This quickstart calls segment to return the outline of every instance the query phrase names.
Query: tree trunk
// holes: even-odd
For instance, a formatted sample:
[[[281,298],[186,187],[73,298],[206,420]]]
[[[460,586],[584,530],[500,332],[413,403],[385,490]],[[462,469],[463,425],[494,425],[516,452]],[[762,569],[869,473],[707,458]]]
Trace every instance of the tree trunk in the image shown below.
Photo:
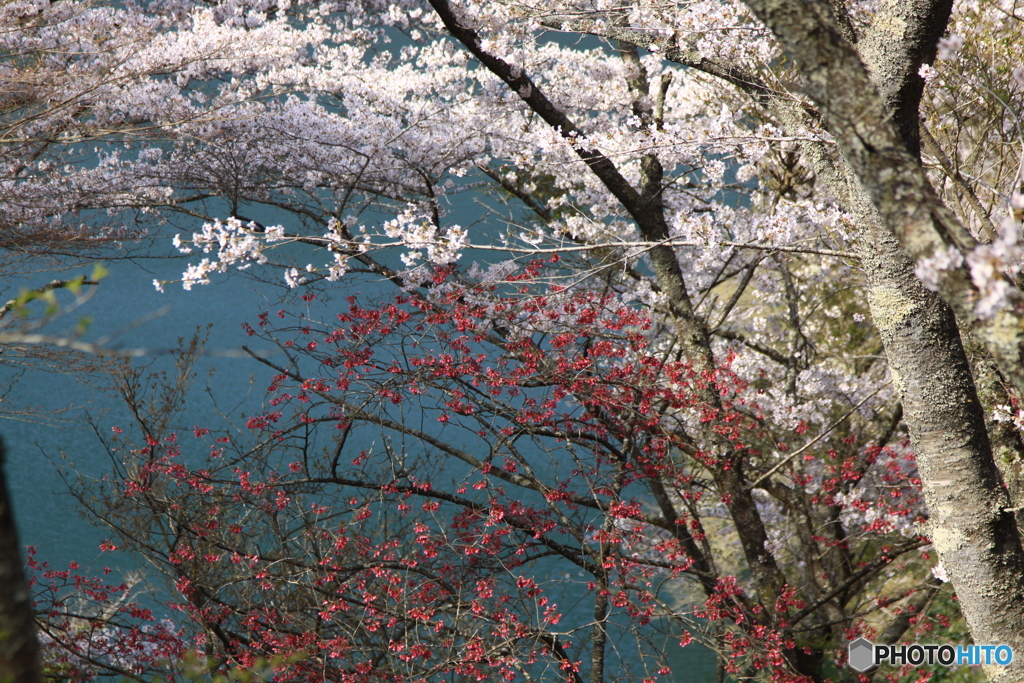
[[[926,529],[953,584],[975,641],[980,644],[1009,644],[1019,653],[1024,647],[1024,559],[1013,513],[1008,511],[1010,499],[993,458],[983,413],[952,312],[937,295],[925,289],[913,273],[913,264],[890,234],[875,235],[870,253],[865,253],[862,262],[872,284],[869,291],[872,315],[884,342],[893,380],[902,403],[913,444],[930,518]],[[1024,660],[1015,659],[1012,668],[995,667],[989,674],[995,680],[1021,680]]]
[[[41,681],[41,670],[30,595],[24,575],[19,543],[5,477],[3,472],[4,448],[0,440],[0,683],[36,683]]]

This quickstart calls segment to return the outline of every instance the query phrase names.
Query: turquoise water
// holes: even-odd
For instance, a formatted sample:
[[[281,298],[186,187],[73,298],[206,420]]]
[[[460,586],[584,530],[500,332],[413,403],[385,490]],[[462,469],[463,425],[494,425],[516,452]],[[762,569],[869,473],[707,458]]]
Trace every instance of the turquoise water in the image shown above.
[[[41,556],[56,566],[75,560],[88,567],[98,556],[98,545],[105,535],[79,516],[57,468],[66,461],[90,474],[100,474],[107,463],[91,422],[102,432],[129,419],[119,401],[106,390],[110,383],[101,376],[81,381],[70,375],[29,367],[17,377],[8,366],[0,366],[0,387],[16,382],[6,398],[6,412],[19,407],[38,409],[35,416],[0,420],[0,430],[8,446],[8,473],[23,544],[36,546]],[[225,405],[235,405],[247,393],[253,364],[240,356],[241,323],[278,294],[276,288],[236,278],[224,278],[222,282],[190,292],[168,286],[166,295],[156,292],[151,280],[175,278],[185,266],[181,259],[148,259],[106,263],[109,271],[86,304],[65,313],[46,329],[54,335],[72,330],[84,316],[92,319],[85,339],[94,341],[113,334],[108,347],[147,349],[152,354],[138,360],[159,369],[170,365],[166,351],[199,328],[212,323],[208,348],[215,354],[202,359],[199,370],[200,382],[207,371],[217,369],[217,381],[212,385],[216,398]],[[5,301],[21,289],[51,280],[52,274],[8,283],[1,295]],[[210,398],[197,391],[195,409],[197,416],[209,411]],[[75,298],[64,292],[60,297],[62,308],[68,308]],[[91,272],[91,267],[60,273],[59,277]],[[58,415],[47,414],[54,409],[63,410]]]

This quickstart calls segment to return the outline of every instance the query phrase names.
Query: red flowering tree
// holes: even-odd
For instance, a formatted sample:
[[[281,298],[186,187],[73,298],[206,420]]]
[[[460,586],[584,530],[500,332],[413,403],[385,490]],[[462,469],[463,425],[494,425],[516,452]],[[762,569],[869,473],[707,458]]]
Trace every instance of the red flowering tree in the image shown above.
[[[353,296],[331,324],[289,310],[261,314],[246,332],[276,345],[283,353],[259,360],[273,372],[266,409],[230,433],[205,424],[185,432],[172,428],[198,344],[179,354],[180,377],[159,388],[125,367],[118,387],[137,417],[138,444],[119,428],[109,445],[119,476],[80,491],[83,502],[117,534],[111,544],[139,552],[174,584],[176,619],[215,666],[271,667],[275,680],[652,680],[671,673],[665,653],[694,639],[718,651],[724,673],[783,681],[823,680],[842,663],[846,639],[858,634],[898,638],[911,629],[944,625],[926,609],[937,593],[927,543],[915,525],[923,520],[913,457],[903,442],[888,443],[892,424],[867,438],[859,430],[878,429],[851,407],[818,433],[774,422],[757,401],[762,390],[735,374],[730,353],[707,371],[661,340],[646,313],[607,294],[549,284],[560,263],[555,258],[510,274],[504,284],[470,283],[449,268],[436,271],[427,289],[372,306]]]

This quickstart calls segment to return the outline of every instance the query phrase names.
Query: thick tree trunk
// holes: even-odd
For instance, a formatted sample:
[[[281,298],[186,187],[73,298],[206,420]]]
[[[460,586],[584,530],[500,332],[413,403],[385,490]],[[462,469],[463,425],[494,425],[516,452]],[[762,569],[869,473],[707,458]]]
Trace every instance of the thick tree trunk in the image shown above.
[[[41,671],[30,596],[23,570],[20,549],[3,468],[4,458],[4,446],[0,440],[0,683],[35,683],[41,680]]]
[[[930,518],[926,530],[955,588],[976,643],[1010,645],[1018,652],[1024,651],[1024,559],[1013,513],[1006,511],[1011,502],[994,461],[983,414],[952,312],[937,295],[925,289],[913,273],[913,264],[890,234],[875,235],[869,252],[866,248],[862,262],[871,284],[869,291],[872,314],[883,340],[893,378],[911,434]],[[989,673],[994,680],[1020,680],[1024,671],[1021,659],[1015,659],[1013,669],[995,668]]]
[[[872,315],[883,342],[893,380],[912,439],[931,519],[926,530],[953,582],[977,643],[1021,645],[1006,638],[1021,638],[1021,621],[1007,605],[1024,604],[1024,567],[1013,514],[1005,511],[1011,500],[997,470],[984,413],[976,391],[969,363],[951,310],[938,295],[926,289],[914,273],[914,265],[856,187],[829,160],[820,145],[806,151],[818,175],[855,216],[861,237],[859,245]],[[1019,679],[1020,672],[998,671],[1007,680]],[[990,600],[990,590],[997,585],[998,600]],[[1007,569],[1016,562],[1017,571]]]
[[[914,263],[894,237],[895,232],[915,254],[913,232],[945,226],[944,210],[924,183],[921,169],[906,162],[915,159],[917,148],[916,114],[920,91],[910,82],[945,25],[949,4],[906,3],[902,11],[894,4],[876,23],[884,29],[899,26],[906,31],[894,37],[879,29],[864,43],[865,57],[886,98],[888,112],[906,147],[898,150],[899,135],[882,116],[868,123],[851,121],[850,112],[878,112],[883,107],[861,64],[836,27],[825,25],[823,7],[785,1],[748,0],[748,5],[766,22],[804,71],[808,91],[825,113],[826,125],[837,138],[860,187],[851,187],[838,172],[831,178],[848,208],[857,214],[865,238],[860,246],[873,316],[882,337],[894,381],[912,437],[930,516],[928,532],[957,592],[976,643],[1011,645],[1019,653],[1024,647],[1024,553],[1008,495],[994,461],[983,412],[952,311],[937,295],[925,289],[914,273]],[[1019,379],[1023,368],[1013,366],[1013,341],[1001,353],[992,347],[990,328],[981,332],[1004,372]],[[989,676],[998,681],[1021,680],[1024,664],[1018,659],[1011,668],[993,667]],[[949,289],[945,292],[959,312],[971,303]],[[843,54],[849,64],[821,59],[827,53]],[[891,47],[894,40],[905,40],[904,50]],[[964,318],[973,323],[973,309]]]

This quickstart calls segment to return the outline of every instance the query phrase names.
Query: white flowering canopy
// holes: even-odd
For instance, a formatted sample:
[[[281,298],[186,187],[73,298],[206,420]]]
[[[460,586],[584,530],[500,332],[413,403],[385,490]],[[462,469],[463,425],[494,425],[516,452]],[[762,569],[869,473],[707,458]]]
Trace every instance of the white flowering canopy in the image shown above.
[[[63,231],[91,238],[129,235],[124,219],[134,212],[137,226],[176,225],[175,248],[200,257],[185,268],[180,284],[188,289],[230,270],[278,268],[288,287],[341,281],[352,269],[377,273],[410,288],[423,282],[423,266],[461,265],[463,277],[485,281],[500,276],[502,260],[563,253],[587,262],[564,281],[575,287],[601,287],[658,315],[665,298],[648,260],[653,243],[615,192],[579,154],[585,148],[610,161],[627,184],[642,189],[658,166],[657,196],[666,231],[660,243],[671,245],[718,345],[734,349],[738,372],[780,377],[760,400],[782,424],[823,423],[836,396],[853,405],[871,395],[863,413],[890,400],[883,363],[857,373],[823,342],[848,320],[862,321],[868,310],[845,292],[856,276],[850,219],[799,157],[802,144],[833,145],[829,134],[812,123],[795,132],[735,86],[679,63],[672,50],[758,77],[776,94],[798,99],[775,41],[742,3],[729,0],[618,3],[565,1],[539,7],[511,0],[462,2],[450,9],[479,39],[479,48],[510,66],[509,78],[529,78],[532,85],[514,91],[446,32],[442,20],[427,2],[369,0],[329,3],[236,0],[215,4],[170,0],[142,4],[24,0],[3,6],[2,52],[32,57],[0,60],[0,68],[20,96],[21,115],[4,129],[6,220],[26,232]],[[980,316],[1005,305],[1007,284],[1000,275],[1021,270],[1019,225],[998,220],[994,238],[967,256],[952,251],[919,264],[921,280],[934,285],[941,270],[966,263],[984,296],[978,303]],[[944,108],[972,85],[955,81],[958,64],[976,58],[967,32],[958,29],[939,44],[939,61],[924,66],[937,135],[952,126]],[[572,134],[541,119],[525,100],[541,94],[577,128]],[[1002,46],[996,71],[1019,99],[1022,68]],[[973,4],[960,20],[988,26],[1005,7]],[[276,262],[271,252],[288,244],[306,249],[297,262]],[[873,4],[851,3],[850,20],[857,26],[869,23]],[[453,218],[474,200],[489,207],[478,222]],[[633,31],[633,43],[589,37],[617,27]],[[97,209],[118,217],[103,220],[107,232],[97,235]],[[994,191],[1010,197],[1005,171]],[[494,263],[470,267],[464,253]],[[779,338],[786,349],[769,352]]]

